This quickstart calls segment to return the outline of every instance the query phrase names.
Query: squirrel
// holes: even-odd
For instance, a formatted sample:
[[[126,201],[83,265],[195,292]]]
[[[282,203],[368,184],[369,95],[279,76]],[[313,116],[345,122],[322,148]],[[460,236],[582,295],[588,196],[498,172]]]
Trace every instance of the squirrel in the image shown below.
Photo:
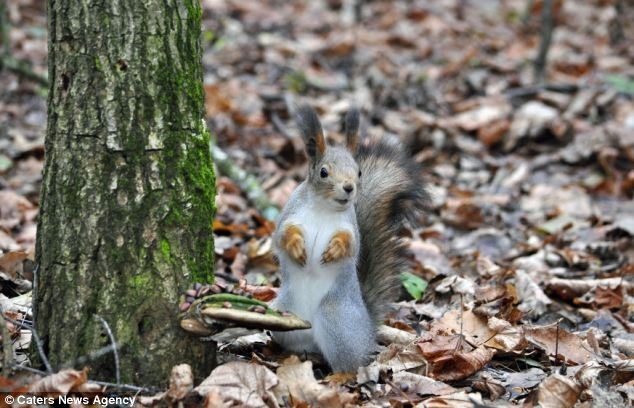
[[[381,141],[369,144],[359,143],[359,111],[353,107],[345,117],[345,146],[328,146],[317,113],[307,105],[296,108],[296,121],[305,143],[309,164],[307,177],[292,193],[280,216],[273,238],[275,251],[280,263],[281,285],[273,306],[281,310],[290,311],[311,322],[311,329],[288,332],[272,332],[273,339],[288,350],[299,352],[320,352],[335,372],[349,372],[368,364],[376,347],[376,329],[385,316],[388,304],[396,299],[400,291],[399,274],[406,266],[405,246],[398,233],[405,219],[415,221],[417,214],[425,208],[427,194],[419,175],[418,167],[397,144]]]

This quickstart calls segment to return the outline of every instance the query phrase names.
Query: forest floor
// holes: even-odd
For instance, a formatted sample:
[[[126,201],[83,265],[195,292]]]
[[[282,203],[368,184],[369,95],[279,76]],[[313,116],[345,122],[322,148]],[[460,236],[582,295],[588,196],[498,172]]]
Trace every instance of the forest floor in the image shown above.
[[[288,114],[292,102],[308,102],[317,109],[328,133],[340,133],[343,116],[353,102],[362,110],[362,131],[371,137],[399,137],[420,165],[432,197],[431,208],[406,235],[415,268],[412,272],[429,284],[423,293],[405,291],[386,323],[400,334],[388,339],[374,362],[351,377],[329,376],[324,362],[282,358],[263,334],[221,343],[222,364],[195,390],[174,390],[136,403],[166,403],[193,393],[210,406],[232,404],[251,406],[346,406],[503,406],[596,407],[631,406],[634,401],[634,8],[629,0],[553,1],[555,25],[542,80],[536,77],[534,63],[541,43],[542,1],[367,1],[339,0],[302,2],[230,0],[203,0],[204,81],[208,124],[232,164],[254,175],[269,200],[279,209],[304,176],[306,163],[302,144]],[[4,314],[14,320],[29,318],[23,294],[29,291],[35,242],[46,124],[46,14],[40,0],[17,0],[6,3],[0,83],[0,273]],[[218,276],[273,287],[280,283],[271,250],[273,208],[254,204],[243,182],[231,178],[218,171],[217,217],[214,221]],[[25,343],[30,335],[16,323],[6,323],[17,355],[26,365]],[[80,381],[67,374],[49,382],[67,393]]]

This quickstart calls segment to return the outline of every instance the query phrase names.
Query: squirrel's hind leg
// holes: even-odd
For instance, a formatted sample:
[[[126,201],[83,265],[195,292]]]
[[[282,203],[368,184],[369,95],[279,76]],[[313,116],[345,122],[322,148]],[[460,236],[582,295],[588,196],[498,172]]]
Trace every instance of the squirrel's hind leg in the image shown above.
[[[318,314],[313,323],[314,339],[320,351],[334,372],[355,372],[360,367],[366,365],[370,362],[372,354],[376,350],[375,327],[366,309],[343,302],[339,299],[329,298],[328,294],[321,303],[323,313]]]

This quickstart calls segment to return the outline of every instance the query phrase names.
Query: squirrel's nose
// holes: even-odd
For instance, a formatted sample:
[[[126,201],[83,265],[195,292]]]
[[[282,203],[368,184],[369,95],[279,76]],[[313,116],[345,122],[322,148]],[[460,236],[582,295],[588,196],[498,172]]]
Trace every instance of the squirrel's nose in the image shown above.
[[[345,184],[343,187],[344,191],[349,194],[350,193],[354,190],[354,186],[351,184]]]

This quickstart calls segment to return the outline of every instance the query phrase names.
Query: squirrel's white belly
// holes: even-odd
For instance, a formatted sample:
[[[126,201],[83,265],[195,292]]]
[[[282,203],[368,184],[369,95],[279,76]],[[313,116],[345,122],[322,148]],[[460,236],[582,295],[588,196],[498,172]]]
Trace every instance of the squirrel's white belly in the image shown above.
[[[314,206],[305,206],[292,216],[288,218],[285,224],[299,226],[304,234],[305,246],[307,258],[304,266],[298,265],[285,254],[280,254],[286,258],[284,263],[289,272],[290,287],[294,288],[294,293],[301,293],[303,297],[295,299],[291,311],[306,319],[311,320],[322,299],[331,288],[341,268],[338,262],[321,264],[322,255],[328,246],[333,235],[338,231],[348,231],[353,235],[356,227],[349,221],[354,218],[354,208],[345,211],[338,211],[324,210]]]
[[[302,267],[289,260],[292,270],[290,274],[291,287],[301,289],[295,293],[302,293],[303,297],[296,299],[294,312],[307,319],[312,319],[322,299],[332,287],[341,268],[337,262],[324,264],[321,263],[322,255],[328,246],[331,239],[336,232],[346,230],[352,234],[355,228],[350,222],[350,215],[347,211],[339,212],[328,211],[324,212],[314,208],[305,208],[289,219],[289,223],[300,226],[303,230],[307,257],[306,264]],[[301,220],[312,220],[307,224],[302,224]]]

